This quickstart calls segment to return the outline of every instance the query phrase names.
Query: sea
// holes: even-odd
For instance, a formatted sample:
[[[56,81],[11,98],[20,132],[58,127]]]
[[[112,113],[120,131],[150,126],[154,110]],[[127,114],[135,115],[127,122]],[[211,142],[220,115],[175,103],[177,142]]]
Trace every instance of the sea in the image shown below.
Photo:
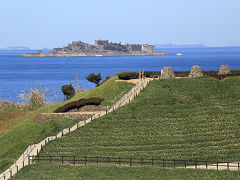
[[[21,57],[21,53],[30,53],[36,51],[28,50],[23,50],[19,51],[15,50],[0,50],[0,99],[18,102],[22,102],[19,96],[25,89],[29,90],[31,86],[38,85],[36,86],[47,87],[49,93],[58,91],[58,97],[52,100],[53,102],[62,100],[63,96],[61,92],[61,86],[70,83],[75,86],[77,72],[78,84],[82,86],[84,90],[95,88],[95,84],[88,82],[85,77],[91,73],[101,73],[102,78],[109,76],[113,76],[122,71],[136,71],[140,69],[147,71],[160,71],[165,66],[171,66],[174,71],[190,71],[193,65],[200,65],[203,70],[219,70],[221,65],[229,65],[231,70],[240,70],[240,47],[211,47],[209,48],[196,48],[174,49],[157,49],[170,53],[170,55],[158,56],[132,56],[110,57]],[[177,56],[176,53],[182,53],[182,56]]]

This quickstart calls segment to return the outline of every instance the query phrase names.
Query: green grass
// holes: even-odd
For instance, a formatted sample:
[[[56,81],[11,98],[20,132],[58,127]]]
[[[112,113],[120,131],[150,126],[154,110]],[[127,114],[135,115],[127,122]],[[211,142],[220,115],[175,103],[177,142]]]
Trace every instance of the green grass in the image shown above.
[[[41,108],[35,112],[26,115],[19,118],[19,123],[13,128],[1,134],[0,135],[0,173],[4,170],[16,160],[25,150],[28,146],[34,143],[38,143],[42,140],[48,136],[54,135],[61,130],[65,128],[70,127],[74,124],[80,120],[57,120],[48,122],[40,123],[35,123],[34,120],[38,112],[52,112],[58,107],[67,102],[63,102],[59,103],[55,103]],[[76,95],[72,100],[76,100],[81,98],[92,97],[101,97],[105,99],[103,105],[112,105],[121,95],[125,93],[133,87],[133,84],[124,82],[115,82],[116,78],[115,77],[96,88],[91,90],[85,91]]]
[[[92,165],[82,166],[60,165],[42,164],[36,165],[28,166],[21,170],[17,175],[13,177],[13,180],[24,179],[32,180],[49,179],[65,180],[92,179],[112,179],[117,180],[121,179],[128,180],[126,179],[151,180],[155,179],[158,180],[175,180],[173,179],[182,180],[199,180],[203,180],[229,179],[240,179],[240,171],[229,171],[225,170],[223,171],[207,170],[177,169],[162,169],[154,167],[128,167],[106,166],[96,166]]]
[[[99,97],[104,99],[104,101],[101,105],[107,106],[111,106],[119,99],[120,99],[123,94],[124,94],[134,86],[135,85],[131,83],[121,82],[114,81],[119,79],[116,77],[114,77],[112,78],[98,87],[94,89],[85,91],[80,93],[76,95],[70,100],[66,102],[61,102],[52,104],[48,106],[44,106],[44,107],[39,109],[40,112],[53,112],[56,108],[65,104],[68,102],[77,100],[81,98]]]
[[[204,78],[187,79],[156,80],[150,83],[137,98],[127,105],[85,126],[63,138],[50,142],[40,154],[54,154],[98,156],[144,157],[151,157],[170,159],[194,159],[203,160],[240,161],[240,111],[239,107],[240,99],[240,79],[237,77],[220,80],[202,77]]]

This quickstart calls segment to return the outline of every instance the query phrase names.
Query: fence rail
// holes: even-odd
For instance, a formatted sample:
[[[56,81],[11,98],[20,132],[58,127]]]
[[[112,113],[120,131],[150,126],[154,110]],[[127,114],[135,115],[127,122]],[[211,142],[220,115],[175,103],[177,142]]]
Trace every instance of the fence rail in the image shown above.
[[[236,170],[240,170],[240,162],[234,163],[218,161],[198,160],[181,160],[152,158],[138,158],[128,157],[130,158],[122,157],[114,157],[106,156],[108,157],[94,156],[75,156],[55,155],[39,155],[35,156],[30,156],[30,159],[31,163],[47,163],[70,164],[75,164],[73,165],[79,164],[83,165],[92,164],[116,165],[137,166],[155,166],[165,168],[193,168],[197,169],[201,167],[205,167],[205,169],[211,169],[211,167],[215,167],[217,171],[218,170],[223,167],[225,167],[225,169],[235,168]]]

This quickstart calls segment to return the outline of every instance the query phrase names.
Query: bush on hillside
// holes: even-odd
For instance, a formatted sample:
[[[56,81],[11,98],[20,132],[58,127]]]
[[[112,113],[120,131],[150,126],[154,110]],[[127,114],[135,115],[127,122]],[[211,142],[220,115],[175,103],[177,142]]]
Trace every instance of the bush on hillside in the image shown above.
[[[84,106],[89,105],[97,105],[97,106],[101,104],[104,100],[105,99],[94,97],[96,98],[80,99],[77,101],[73,101],[69,103],[65,104],[65,105],[58,108],[53,112],[55,113],[62,113],[67,112],[73,109],[78,109]]]
[[[40,85],[37,85],[37,83],[35,83],[34,86],[30,87],[30,89],[25,89],[22,94],[19,95],[20,98],[25,101],[26,104],[30,110],[35,110],[40,107],[44,105],[45,104],[50,103],[50,101],[51,99],[56,97],[58,92],[50,92],[47,87],[44,87]]]
[[[138,79],[139,77],[139,75],[137,71],[130,72],[126,71],[127,72],[121,72],[117,74],[119,79],[127,80],[132,79]]]
[[[138,71],[134,71],[130,72],[131,71],[127,72],[121,72],[117,74],[119,79],[127,80],[132,79],[138,79],[139,77],[139,73]],[[153,75],[159,75],[159,76],[161,75],[161,71],[144,71],[144,75],[145,77],[149,77]]]
[[[95,86],[99,86],[101,79],[102,81],[101,74],[102,73],[94,74],[96,73],[92,73],[87,76],[86,77],[87,80],[95,84],[97,85]]]
[[[228,77],[239,76],[240,76],[240,75],[239,71],[238,73],[230,74],[219,74],[221,75],[215,74],[211,74],[207,76],[212,77],[220,80]]]
[[[70,84],[65,84],[67,85],[63,85],[61,88],[62,92],[67,99],[71,99],[75,94],[75,90],[73,86]]]
[[[144,71],[144,76],[146,77],[150,77],[154,75],[156,75],[160,76],[161,75],[161,71]]]

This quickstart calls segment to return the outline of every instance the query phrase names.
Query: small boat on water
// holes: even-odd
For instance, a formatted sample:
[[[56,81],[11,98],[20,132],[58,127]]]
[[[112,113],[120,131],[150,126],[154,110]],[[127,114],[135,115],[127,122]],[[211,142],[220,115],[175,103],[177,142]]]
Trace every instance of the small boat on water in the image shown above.
[[[182,56],[184,54],[180,53],[175,54],[178,56]]]

